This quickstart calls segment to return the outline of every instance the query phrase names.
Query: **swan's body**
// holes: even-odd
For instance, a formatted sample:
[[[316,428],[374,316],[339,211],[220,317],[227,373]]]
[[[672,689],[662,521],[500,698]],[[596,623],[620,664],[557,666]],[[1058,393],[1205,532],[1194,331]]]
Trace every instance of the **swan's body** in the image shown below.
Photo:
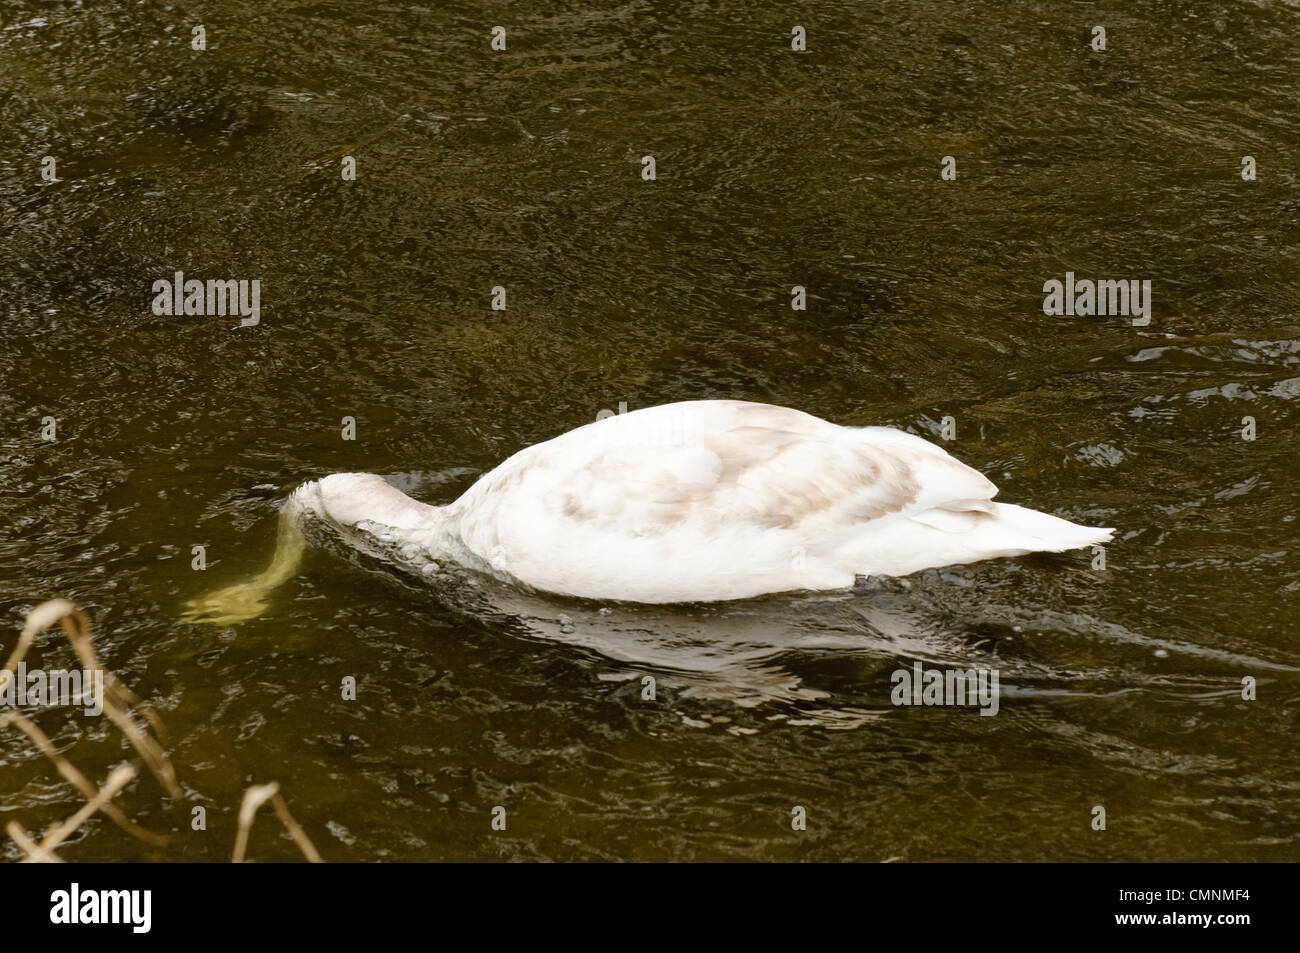
[[[309,513],[341,528],[376,523],[407,552],[456,563],[546,592],[586,598],[654,603],[730,600],[789,590],[825,590],[851,587],[859,575],[903,575],[928,568],[1039,551],[1059,552],[1107,541],[1113,530],[1087,527],[1018,506],[991,502],[997,490],[988,479],[922,438],[886,427],[842,427],[792,409],[748,402],[717,400],[663,405],[607,418],[520,451],[485,475],[450,506],[432,506],[412,499],[372,474],[335,474],[296,489],[285,510],[293,520]]]

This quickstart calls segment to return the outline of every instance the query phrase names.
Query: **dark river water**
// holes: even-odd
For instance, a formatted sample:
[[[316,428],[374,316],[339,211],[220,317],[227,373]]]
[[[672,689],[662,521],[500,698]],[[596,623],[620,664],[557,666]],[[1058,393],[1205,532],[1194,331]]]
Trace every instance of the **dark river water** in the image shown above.
[[[273,779],[326,860],[1300,860],[1300,569],[1296,454],[1300,421],[1300,6],[1285,2],[826,2],[804,7],[742,2],[472,4],[261,0],[197,3],[6,0],[0,15],[0,615],[6,656],[30,607],[60,595],[88,608],[103,661],[161,712],[185,798],[173,801],[145,774],[117,798],[130,817],[173,838],[156,849],[95,818],[59,851],[68,860],[229,860],[242,790]],[[1118,531],[1100,568],[1092,552],[998,560],[884,581],[871,592],[789,595],[701,607],[602,606],[500,590],[440,591],[375,561],[318,548],[260,618],[228,627],[182,623],[186,601],[260,571],[273,549],[278,505],[297,483],[337,471],[376,471],[421,500],[446,503],[507,455],[614,410],[703,397],[787,404],[844,425],[887,424],[941,442],[1001,486],[1001,498]],[[0,735],[0,818],[39,832],[84,802],[19,732]],[[915,664],[999,670],[1000,711],[891,704],[891,672]],[[153,313],[154,281],[186,277],[261,281],[260,321]],[[1044,281],[1077,277],[1151,281],[1151,318],[1044,314]],[[100,781],[128,752],[106,719],[58,709],[28,712],[83,771]],[[269,812],[252,832],[254,860],[300,856]],[[57,629],[38,642],[28,664],[74,665]],[[807,27],[807,52],[790,49],[794,25]],[[807,310],[791,309],[792,286],[807,288]],[[1106,26],[1106,51],[1091,49],[1093,25]],[[191,830],[193,807],[207,808],[207,830]]]

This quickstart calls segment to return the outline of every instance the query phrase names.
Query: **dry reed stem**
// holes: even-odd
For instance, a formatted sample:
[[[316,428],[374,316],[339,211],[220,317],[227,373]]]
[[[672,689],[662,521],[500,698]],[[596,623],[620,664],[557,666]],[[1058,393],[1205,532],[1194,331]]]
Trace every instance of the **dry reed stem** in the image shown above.
[[[54,599],[38,605],[28,615],[16,646],[0,675],[0,686],[10,679],[38,634],[56,621],[60,622],[71,645],[86,671],[102,671],[105,691],[104,712],[120,729],[170,796],[178,799],[184,796],[176,780],[174,769],[161,745],[141,729],[131,716],[132,708],[142,707],[142,716],[161,734],[161,722],[151,708],[143,707],[140,699],[120,682],[113,673],[99,665],[90,633],[90,620],[87,614],[66,599]]]
[[[270,796],[278,791],[278,782],[273,782],[266,785],[255,785],[248,788],[243,795],[238,818],[238,831],[231,863],[242,863],[247,847],[249,831],[257,810]]]
[[[18,641],[0,674],[0,689],[11,679],[37,636],[58,620],[85,670],[102,672],[105,690],[103,710],[120,729],[167,792],[176,799],[183,796],[172,765],[160,743],[142,730],[131,717],[135,708],[160,737],[166,735],[160,718],[111,672],[99,665],[90,633],[90,617],[66,599],[54,599],[36,606],[28,615]],[[38,845],[16,821],[7,822],[6,831],[25,854],[22,862],[64,862],[52,851],[97,811],[105,814],[129,834],[159,846],[167,842],[167,837],[147,830],[133,823],[110,799],[137,775],[136,766],[127,763],[112,770],[103,788],[99,789],[55,749],[49,737],[21,713],[11,712],[0,717],[0,729],[12,723],[19,727],[65,778],[88,798],[87,803],[63,823],[52,826]],[[280,820],[309,863],[324,862],[305,830],[296,822],[279,790],[278,781],[254,786],[246,789],[239,812],[239,826],[232,862],[243,863],[253,822],[260,807],[269,800]]]
[[[63,863],[63,860],[34,842],[20,825],[15,821],[10,820],[6,826],[6,831],[15,842],[26,855],[21,862]]]
[[[41,604],[29,612],[17,644],[0,673],[0,687],[7,683],[8,679],[13,677],[19,663],[25,656],[39,633],[68,614],[77,611],[75,606],[67,600],[55,599]]]
[[[79,810],[60,825],[53,826],[40,843],[40,848],[45,851],[52,850],[73,833],[90,817],[111,800],[116,793],[136,776],[136,769],[129,763],[117,767],[110,773],[104,787]]]
[[[308,861],[312,863],[319,863],[323,862],[322,858],[304,830],[292,816],[283,797],[277,792],[272,798],[272,804],[277,814],[288,831],[293,838]]]
[[[239,827],[231,863],[243,863],[252,824],[259,808],[269,800],[283,824],[308,861],[314,863],[323,863],[322,858],[305,832],[292,816],[279,790],[278,782],[251,786],[245,791],[240,808],[238,821]]]
[[[52,742],[41,729],[20,713],[10,712],[0,717],[0,729],[12,723],[21,729],[44,755],[51,761],[62,776],[71,783],[89,800],[97,794],[97,787],[56,750]],[[145,829],[131,821],[117,805],[110,802],[102,806],[103,813],[129,834],[156,846],[164,846],[169,838]]]

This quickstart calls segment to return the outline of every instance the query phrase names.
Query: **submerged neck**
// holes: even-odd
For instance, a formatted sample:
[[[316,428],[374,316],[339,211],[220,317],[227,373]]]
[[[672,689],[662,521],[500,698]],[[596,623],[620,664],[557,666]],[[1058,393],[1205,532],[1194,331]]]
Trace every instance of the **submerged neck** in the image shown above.
[[[373,540],[377,549],[416,547],[425,558],[437,559],[457,549],[451,508],[426,504],[411,498],[373,474],[336,474],[302,485],[291,494],[280,513],[275,550],[267,568],[251,579],[192,601],[182,619],[228,625],[256,617],[265,611],[269,594],[296,574],[309,544],[303,532],[304,523],[317,518],[351,538]]]

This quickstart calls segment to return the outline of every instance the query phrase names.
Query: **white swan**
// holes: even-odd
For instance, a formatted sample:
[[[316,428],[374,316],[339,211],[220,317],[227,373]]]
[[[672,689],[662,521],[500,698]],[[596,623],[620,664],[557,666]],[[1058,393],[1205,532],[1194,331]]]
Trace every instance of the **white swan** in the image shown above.
[[[461,566],[545,592],[592,599],[660,603],[731,600],[790,590],[826,590],[852,587],[857,576],[910,574],[917,570],[1039,551],[1057,552],[1106,542],[1113,529],[1087,527],[1019,506],[991,501],[998,489],[982,475],[922,438],[889,428],[839,426],[793,409],[743,401],[709,400],[663,405],[605,418],[519,452],[488,473],[449,506],[433,506],[412,499],[372,473],[335,474],[297,488],[283,510],[276,558],[259,578],[194,602],[188,619],[228,623],[260,614],[266,592],[293,575],[305,546],[298,524],[312,516],[343,533],[382,540],[407,561]]]

